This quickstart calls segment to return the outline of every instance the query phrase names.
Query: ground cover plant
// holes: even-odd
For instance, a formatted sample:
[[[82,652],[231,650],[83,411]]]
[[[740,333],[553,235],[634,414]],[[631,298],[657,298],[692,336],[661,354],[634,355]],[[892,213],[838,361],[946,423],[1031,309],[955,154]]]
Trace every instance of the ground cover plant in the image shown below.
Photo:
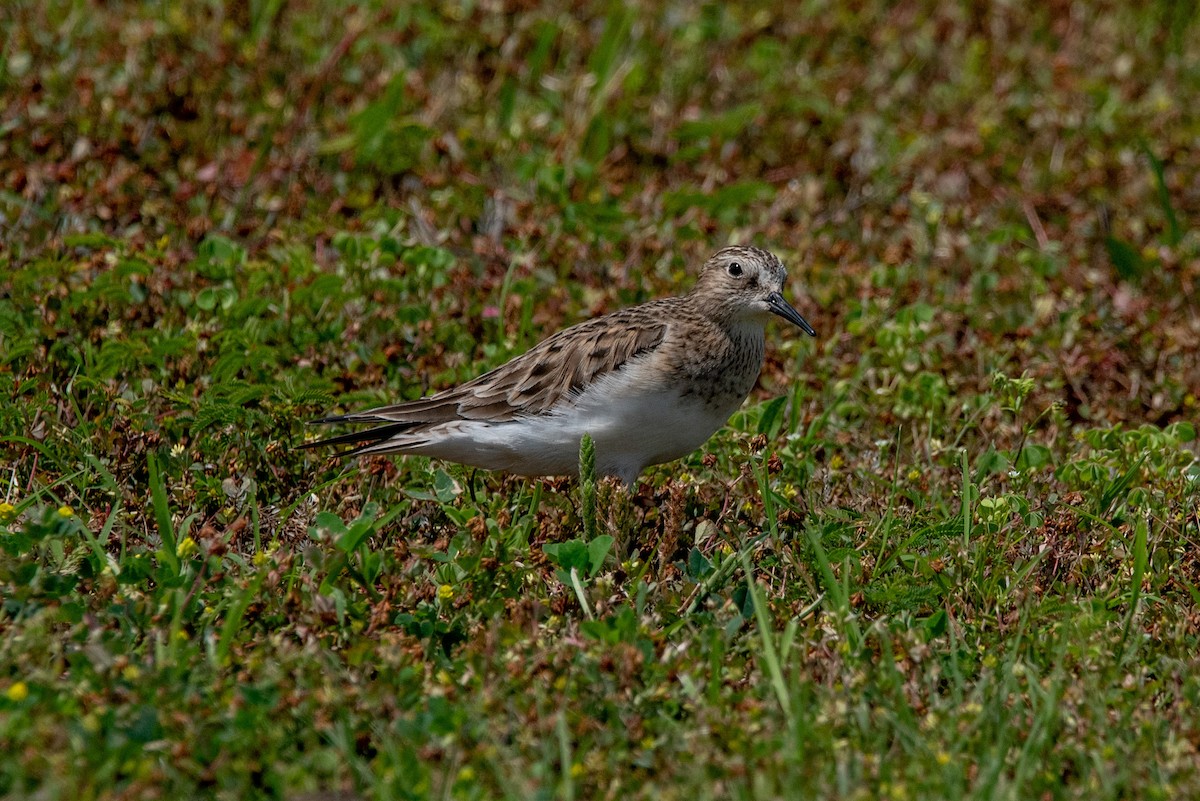
[[[1179,798],[1200,796],[1200,513],[1196,429],[1200,374],[1200,52],[1196,2],[1003,3],[363,2],[336,11],[309,0],[189,0],[169,4],[15,0],[0,10],[0,753],[0,796],[12,798]],[[690,458],[649,470],[631,495],[605,482],[516,479],[419,459],[342,461],[294,447],[313,435],[304,419],[442,389],[510,358],[563,324],[686,288],[706,254],[731,240],[772,248],[790,265],[789,296],[820,333],[815,340],[773,326],[760,388],[726,428]]]

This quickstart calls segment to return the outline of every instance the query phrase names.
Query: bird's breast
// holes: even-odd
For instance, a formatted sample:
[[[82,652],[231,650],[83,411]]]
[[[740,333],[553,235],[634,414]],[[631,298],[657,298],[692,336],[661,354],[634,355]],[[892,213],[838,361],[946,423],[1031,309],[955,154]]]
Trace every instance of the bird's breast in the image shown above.
[[[715,410],[725,411],[726,417],[739,407],[755,386],[764,361],[765,343],[763,329],[708,332],[708,336],[699,336],[677,349],[670,360],[670,371],[674,378],[674,383],[683,396],[697,398]]]

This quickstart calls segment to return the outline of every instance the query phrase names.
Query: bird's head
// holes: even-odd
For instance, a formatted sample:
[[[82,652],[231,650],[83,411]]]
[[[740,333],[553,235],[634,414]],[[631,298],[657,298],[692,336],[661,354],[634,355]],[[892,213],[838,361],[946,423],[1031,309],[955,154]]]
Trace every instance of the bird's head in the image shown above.
[[[764,319],[773,314],[783,318],[813,336],[817,333],[800,314],[783,298],[782,291],[787,275],[786,268],[774,254],[758,248],[743,246],[731,246],[719,250],[706,262],[692,293],[693,297],[705,304],[710,304],[723,315],[738,319]]]

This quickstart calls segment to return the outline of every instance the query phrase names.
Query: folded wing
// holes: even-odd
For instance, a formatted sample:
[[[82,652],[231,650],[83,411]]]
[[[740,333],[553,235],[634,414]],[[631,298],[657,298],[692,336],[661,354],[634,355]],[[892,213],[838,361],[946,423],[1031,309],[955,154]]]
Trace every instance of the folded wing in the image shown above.
[[[666,336],[667,324],[656,307],[670,301],[659,301],[590,320],[556,333],[522,355],[466,383],[425,398],[311,421],[318,424],[341,423],[376,423],[376,427],[302,445],[306,448],[328,445],[357,444],[357,448],[341,453],[350,456],[367,449],[381,453],[377,446],[394,436],[415,433],[425,428],[455,421],[478,421],[484,423],[506,423],[524,417],[545,414],[570,402],[590,383],[657,349]]]

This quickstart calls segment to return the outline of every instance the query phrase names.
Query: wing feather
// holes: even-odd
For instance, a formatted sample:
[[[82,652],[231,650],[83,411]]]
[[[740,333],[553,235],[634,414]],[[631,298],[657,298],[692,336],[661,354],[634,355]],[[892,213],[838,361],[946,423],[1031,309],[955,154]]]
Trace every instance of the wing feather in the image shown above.
[[[378,432],[395,433],[395,424],[403,424],[405,428],[464,420],[506,422],[547,412],[565,398],[569,399],[589,384],[605,375],[619,370],[631,361],[651,352],[663,342],[668,329],[666,307],[677,299],[665,299],[590,320],[560,331],[518,357],[464,384],[421,399],[313,421],[323,423],[341,422],[384,423]],[[361,441],[377,430],[372,430],[337,439],[345,443]]]

